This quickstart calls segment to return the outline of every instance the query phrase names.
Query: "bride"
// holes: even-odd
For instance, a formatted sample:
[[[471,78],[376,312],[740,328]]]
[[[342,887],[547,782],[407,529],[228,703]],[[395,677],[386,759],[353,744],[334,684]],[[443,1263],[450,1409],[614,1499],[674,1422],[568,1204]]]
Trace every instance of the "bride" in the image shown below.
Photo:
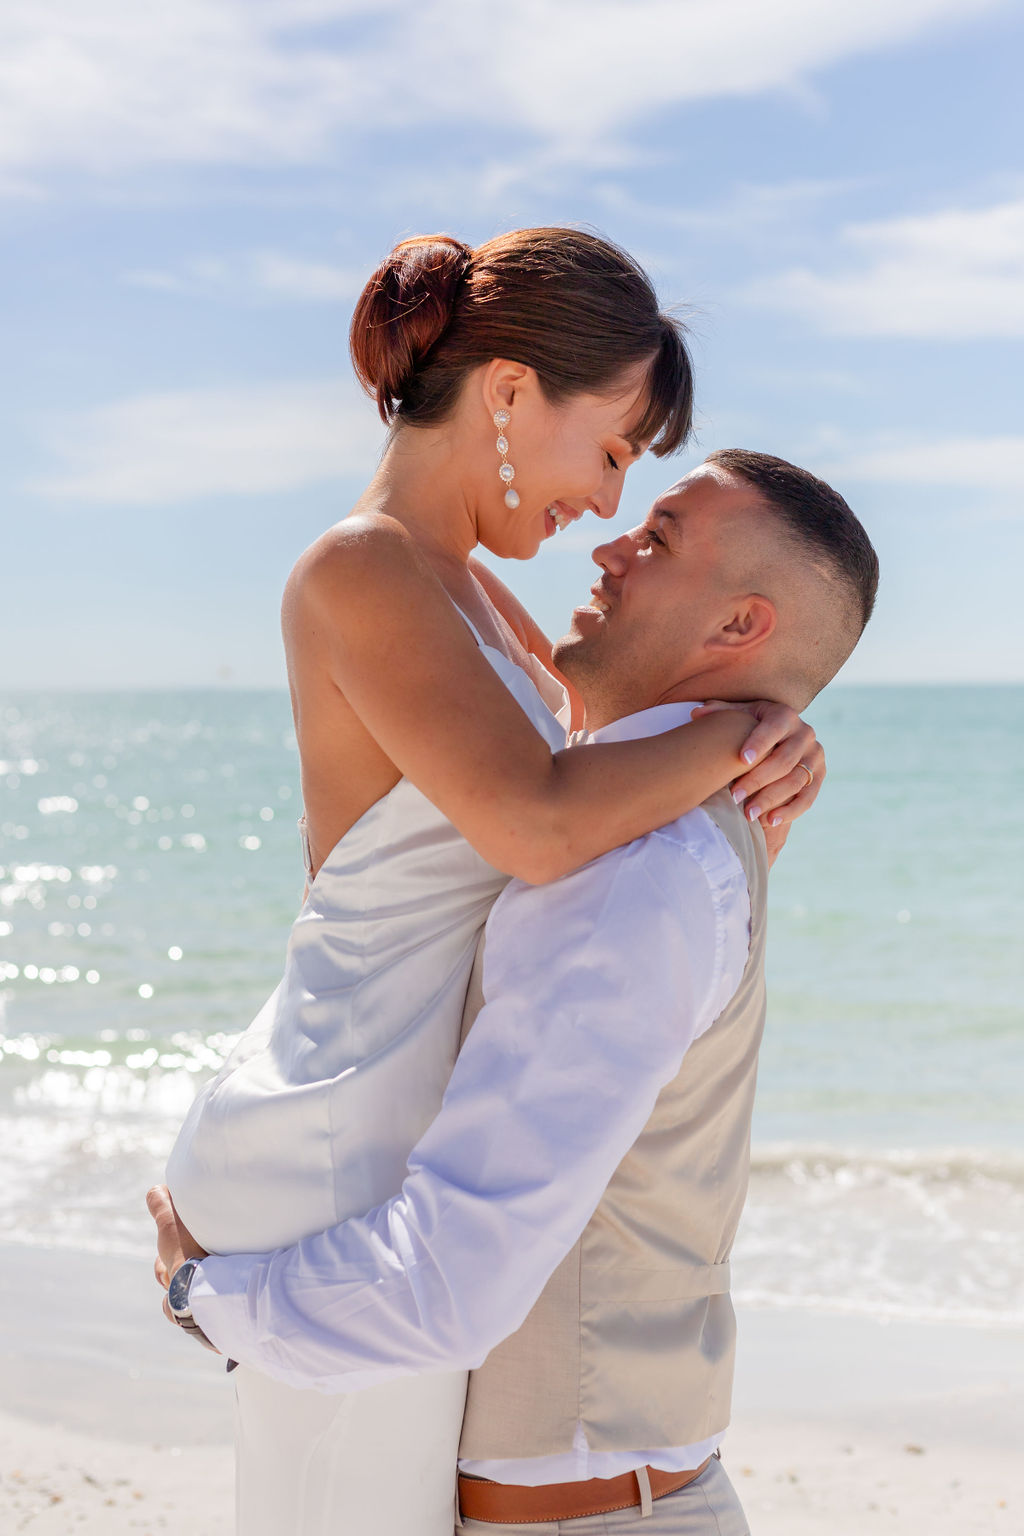
[[[656,738],[563,751],[571,707],[542,632],[514,597],[472,554],[478,543],[500,557],[524,559],[587,512],[613,517],[627,468],[649,447],[658,457],[678,450],[691,428],[692,374],[680,326],[661,313],[646,274],[623,251],[588,233],[558,228],[514,231],[474,250],[444,235],[401,243],[370,278],[355,311],[350,338],[355,371],[393,430],[378,471],[353,511],[302,555],[285,589],[284,632],[301,766],[308,893],[289,940],[284,977],[221,1073],[198,1097],[169,1160],[168,1183],[181,1221],[208,1252],[255,1252],[286,1245],[374,1207],[399,1190],[408,1153],[437,1112],[456,1051],[465,994],[481,928],[508,876],[545,883],[691,809],[742,771],[741,749],[753,755],[760,808],[789,820],[810,805],[800,758],[821,776],[822,754],[808,728],[782,707],[765,708],[749,741],[750,718],[734,711],[715,713]],[[464,1374],[404,1378],[337,1397],[296,1390],[242,1367],[236,1370],[238,1531],[244,1536],[325,1536],[350,1531],[385,1536],[451,1536]]]

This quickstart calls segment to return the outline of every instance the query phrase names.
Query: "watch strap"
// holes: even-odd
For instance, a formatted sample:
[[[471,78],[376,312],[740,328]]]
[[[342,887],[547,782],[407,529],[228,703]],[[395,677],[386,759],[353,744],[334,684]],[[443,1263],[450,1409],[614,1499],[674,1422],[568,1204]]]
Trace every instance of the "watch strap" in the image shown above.
[[[189,1318],[176,1319],[178,1326],[206,1348],[216,1353],[221,1353],[190,1314]]]
[[[199,1325],[189,1308],[189,1295],[193,1278],[200,1262],[198,1258],[194,1257],[185,1260],[172,1277],[168,1292],[168,1304],[175,1323],[205,1347],[214,1352],[220,1353]],[[177,1306],[171,1298],[175,1292],[182,1292]]]

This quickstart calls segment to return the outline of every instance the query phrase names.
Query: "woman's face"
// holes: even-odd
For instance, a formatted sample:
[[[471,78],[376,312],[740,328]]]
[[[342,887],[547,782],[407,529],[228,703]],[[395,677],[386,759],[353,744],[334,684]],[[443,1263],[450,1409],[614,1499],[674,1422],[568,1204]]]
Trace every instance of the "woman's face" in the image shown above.
[[[507,458],[516,471],[511,486],[519,497],[518,507],[508,508],[503,500],[506,487],[499,477],[500,454],[494,446],[490,482],[484,467],[478,519],[479,540],[493,553],[504,558],[530,559],[543,542],[590,511],[602,518],[612,518],[618,508],[625,472],[647,447],[629,438],[634,424],[641,417],[649,366],[644,362],[627,374],[616,389],[600,395],[580,394],[554,405],[545,398],[532,369],[507,390],[508,425],[501,430],[508,443]],[[493,427],[493,437],[496,442],[500,429]]]

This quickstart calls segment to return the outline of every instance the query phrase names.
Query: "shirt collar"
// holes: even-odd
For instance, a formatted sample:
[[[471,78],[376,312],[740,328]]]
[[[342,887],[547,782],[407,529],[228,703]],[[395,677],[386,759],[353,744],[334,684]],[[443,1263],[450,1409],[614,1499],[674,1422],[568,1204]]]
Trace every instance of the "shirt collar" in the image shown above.
[[[577,743],[626,741],[655,736],[689,722],[693,710],[699,707],[697,702],[673,702],[654,707],[622,717],[590,732],[580,732],[576,738]]]

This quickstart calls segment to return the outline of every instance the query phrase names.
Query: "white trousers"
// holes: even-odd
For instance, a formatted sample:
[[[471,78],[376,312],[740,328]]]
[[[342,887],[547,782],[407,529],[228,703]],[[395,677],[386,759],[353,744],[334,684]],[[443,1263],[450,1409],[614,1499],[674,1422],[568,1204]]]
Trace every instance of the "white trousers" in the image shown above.
[[[239,1536],[452,1536],[455,1504],[455,1473],[466,1389],[466,1373],[410,1377],[354,1394],[329,1395],[289,1387],[241,1366],[232,1374],[236,1396],[236,1529]]]
[[[643,1517],[639,1507],[563,1521],[498,1524],[467,1519],[462,1526],[463,1536],[615,1536],[627,1532],[632,1536],[750,1536],[748,1524],[737,1495],[718,1458],[714,1457],[701,1477],[676,1492],[654,1501],[651,1514]]]

